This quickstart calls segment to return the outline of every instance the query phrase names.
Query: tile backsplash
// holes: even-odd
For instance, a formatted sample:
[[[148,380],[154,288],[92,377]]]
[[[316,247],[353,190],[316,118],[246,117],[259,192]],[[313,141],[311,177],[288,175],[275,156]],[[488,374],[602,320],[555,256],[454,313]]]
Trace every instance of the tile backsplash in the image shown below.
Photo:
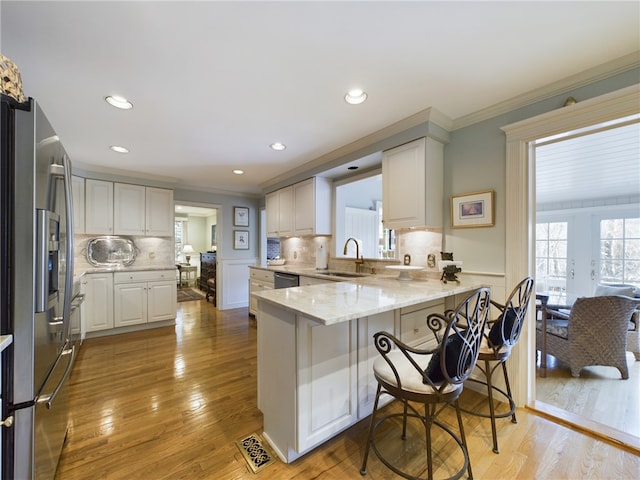
[[[137,256],[130,268],[150,267],[151,268],[173,268],[175,265],[174,239],[170,237],[154,237],[132,236],[130,237],[122,237],[132,240],[137,249]],[[87,244],[90,239],[98,237],[97,235],[75,235],[74,240],[75,251],[74,258],[74,270],[76,275],[83,272],[96,268],[87,260]]]
[[[385,265],[402,263],[405,254],[409,254],[411,258],[411,265],[422,266],[426,269],[413,275],[419,277],[439,277],[441,273],[437,267],[427,267],[427,256],[432,253],[438,261],[442,247],[442,231],[438,229],[413,229],[415,230],[396,231],[396,260],[379,260],[365,259],[364,269],[375,268],[377,272],[383,272]],[[292,237],[280,239],[281,257],[286,259],[288,265],[315,265],[316,252],[320,245],[329,253],[329,269],[348,271],[355,270],[354,259],[336,258],[332,246],[332,236],[317,236],[315,237]]]

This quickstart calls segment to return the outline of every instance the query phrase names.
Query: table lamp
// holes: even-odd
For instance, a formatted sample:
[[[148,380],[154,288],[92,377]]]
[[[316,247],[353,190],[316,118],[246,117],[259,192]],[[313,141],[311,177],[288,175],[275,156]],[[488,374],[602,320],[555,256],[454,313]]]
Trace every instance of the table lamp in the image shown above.
[[[190,264],[191,255],[189,254],[195,253],[195,251],[192,246],[193,245],[187,244],[185,244],[182,251],[185,256],[185,257],[187,264]]]

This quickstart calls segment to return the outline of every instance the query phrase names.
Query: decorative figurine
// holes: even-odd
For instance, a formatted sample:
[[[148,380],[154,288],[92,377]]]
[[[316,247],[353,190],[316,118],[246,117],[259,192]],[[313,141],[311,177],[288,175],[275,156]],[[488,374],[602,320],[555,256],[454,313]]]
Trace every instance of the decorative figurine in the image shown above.
[[[454,281],[460,284],[460,282],[455,274],[461,272],[461,268],[460,268],[455,265],[446,265],[443,269],[443,273],[441,279],[445,284],[449,281]]]

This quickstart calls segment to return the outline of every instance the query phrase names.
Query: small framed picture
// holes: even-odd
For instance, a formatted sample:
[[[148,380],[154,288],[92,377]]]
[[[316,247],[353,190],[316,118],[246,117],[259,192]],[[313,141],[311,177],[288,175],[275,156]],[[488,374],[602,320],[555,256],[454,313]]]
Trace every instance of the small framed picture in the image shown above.
[[[242,207],[234,206],[234,226],[245,226],[245,227],[249,226],[249,207]]]
[[[494,225],[494,190],[485,191],[451,196],[451,228],[488,227]]]
[[[240,250],[249,249],[249,231],[241,230],[234,230],[234,250]]]

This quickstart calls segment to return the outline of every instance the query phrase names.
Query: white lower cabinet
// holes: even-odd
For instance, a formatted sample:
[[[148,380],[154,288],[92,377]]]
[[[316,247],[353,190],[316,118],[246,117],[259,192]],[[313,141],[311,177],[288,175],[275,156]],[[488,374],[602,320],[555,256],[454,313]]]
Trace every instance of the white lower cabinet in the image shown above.
[[[250,268],[249,291],[249,313],[255,316],[257,312],[257,299],[251,294],[267,290],[272,290],[274,287],[274,272],[262,269],[254,268]]]
[[[297,451],[302,452],[324,441],[357,421],[357,336],[356,332],[357,320],[326,326],[320,324],[310,319],[298,316],[297,362],[298,366],[297,408],[298,414]]]
[[[289,463],[371,413],[377,385],[372,368],[373,362],[378,354],[373,343],[373,333],[382,330],[396,332],[396,312],[392,311],[330,325],[326,325],[259,299],[258,308],[260,315],[258,330],[258,406],[264,415],[264,435],[281,459]]]
[[[119,272],[114,274],[114,327],[120,327],[141,324],[175,318],[177,291],[176,293],[175,271],[171,270],[161,271]]]
[[[148,284],[147,295],[148,302],[147,315],[147,322],[153,322],[174,319],[176,316],[176,308],[177,298],[176,283],[174,279],[173,281],[168,281],[152,282]]]
[[[373,371],[373,363],[379,354],[374,344],[373,334],[382,330],[395,335],[395,318],[394,311],[389,311],[358,319],[358,390],[357,394],[358,402],[358,419],[364,418],[372,413],[377,387],[377,381],[374,376]],[[381,404],[389,403],[392,399],[390,396],[385,396],[381,398]]]
[[[92,332],[114,328],[113,301],[113,273],[96,273],[94,274],[85,274],[82,282],[85,294],[85,299],[81,307],[81,316],[86,322],[87,332]]]
[[[400,339],[405,343],[412,346],[422,348],[433,348],[438,344],[431,329],[427,325],[426,319],[429,314],[434,313],[444,314],[445,304],[444,300],[435,300],[437,301],[427,302],[400,309]]]
[[[114,326],[118,327],[146,323],[147,319],[147,283],[126,283],[124,284],[114,284]]]

